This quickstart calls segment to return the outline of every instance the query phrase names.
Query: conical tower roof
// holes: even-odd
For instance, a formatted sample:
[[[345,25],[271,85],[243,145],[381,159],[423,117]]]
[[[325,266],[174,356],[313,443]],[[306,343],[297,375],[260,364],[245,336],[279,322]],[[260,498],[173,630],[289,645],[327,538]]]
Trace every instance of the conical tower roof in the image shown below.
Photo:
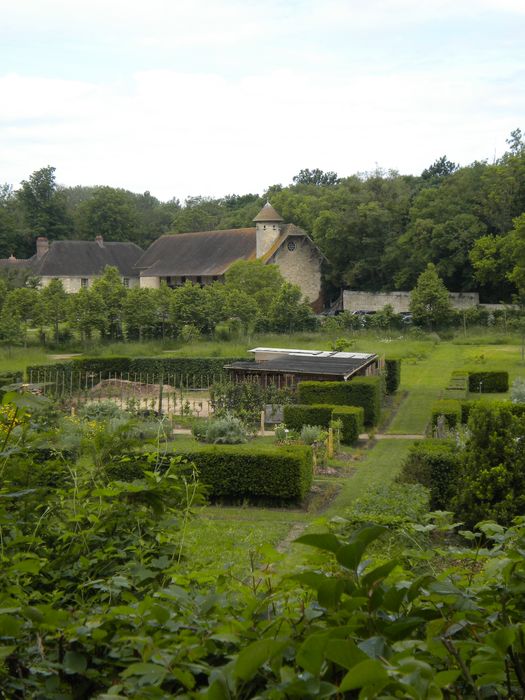
[[[257,215],[253,220],[255,222],[283,222],[284,220],[278,212],[272,206],[268,200],[266,203]]]

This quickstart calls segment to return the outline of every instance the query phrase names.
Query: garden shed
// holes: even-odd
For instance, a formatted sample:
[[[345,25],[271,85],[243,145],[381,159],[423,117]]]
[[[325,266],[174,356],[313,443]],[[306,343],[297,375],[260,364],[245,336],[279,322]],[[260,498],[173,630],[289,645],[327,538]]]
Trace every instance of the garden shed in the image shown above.
[[[294,387],[301,381],[348,381],[357,376],[371,376],[379,374],[381,367],[380,358],[375,354],[329,351],[258,347],[249,351],[255,354],[254,361],[235,361],[224,366],[234,381],[257,381],[263,385],[275,384],[279,387]]]

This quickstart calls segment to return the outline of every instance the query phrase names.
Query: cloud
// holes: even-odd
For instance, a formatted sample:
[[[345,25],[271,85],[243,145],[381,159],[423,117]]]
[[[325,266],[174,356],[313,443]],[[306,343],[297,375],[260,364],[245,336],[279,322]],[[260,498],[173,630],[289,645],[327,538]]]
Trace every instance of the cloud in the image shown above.
[[[108,184],[138,191],[150,190],[159,197],[254,192],[278,182],[288,183],[302,167],[319,167],[345,175],[381,166],[417,173],[443,153],[462,164],[503,152],[505,137],[522,122],[525,104],[520,23],[525,10],[521,0],[370,0],[268,0],[267,4],[248,0],[151,0],[147,3],[130,0],[23,0],[4,11],[0,33],[0,51],[5,73],[0,75],[0,177],[15,184],[47,163],[57,167],[57,179],[64,184]]]

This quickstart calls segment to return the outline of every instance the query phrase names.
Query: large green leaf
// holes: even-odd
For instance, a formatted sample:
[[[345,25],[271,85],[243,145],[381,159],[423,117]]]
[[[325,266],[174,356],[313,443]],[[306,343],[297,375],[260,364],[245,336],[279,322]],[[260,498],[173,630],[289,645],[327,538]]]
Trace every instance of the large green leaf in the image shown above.
[[[293,542],[306,545],[334,553],[336,553],[341,548],[342,543],[336,536],[331,533],[322,533],[320,534],[309,534],[303,535],[295,540]]]
[[[339,687],[340,693],[365,687],[371,687],[378,691],[382,689],[389,681],[388,675],[379,661],[372,659],[368,659],[359,663],[347,672]]]
[[[287,641],[283,641],[270,639],[261,639],[245,647],[239,654],[235,662],[234,670],[234,674],[243,680],[250,680],[256,673],[260,666],[269,661],[278,654],[282,652],[287,645]]]
[[[64,670],[67,674],[71,674],[82,673],[86,671],[87,667],[87,660],[85,655],[72,651],[67,651],[64,656],[63,665]]]

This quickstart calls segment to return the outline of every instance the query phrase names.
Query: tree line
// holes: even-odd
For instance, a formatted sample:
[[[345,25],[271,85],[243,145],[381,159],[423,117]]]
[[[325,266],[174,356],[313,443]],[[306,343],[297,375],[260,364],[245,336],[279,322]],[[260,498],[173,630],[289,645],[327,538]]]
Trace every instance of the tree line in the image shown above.
[[[4,278],[0,278],[0,341],[10,345],[21,345],[27,342],[29,328],[39,328],[41,340],[45,342],[50,328],[55,341],[65,341],[74,331],[85,343],[95,336],[105,340],[134,340],[179,338],[187,342],[205,335],[226,339],[242,333],[259,332],[289,332],[315,329],[318,322],[299,288],[284,280],[276,265],[264,265],[258,261],[238,261],[227,271],[225,281],[202,286],[189,282],[172,289],[164,283],[157,289],[124,287],[117,268],[109,267],[87,288],[82,288],[77,294],[68,294],[59,279],[54,279],[45,287],[18,286],[10,289]]]
[[[0,188],[0,256],[28,257],[34,253],[36,237],[90,239],[100,234],[109,241],[133,241],[144,247],[165,232],[186,232],[251,226],[252,220],[268,197],[286,221],[299,225],[310,234],[327,258],[324,274],[328,288],[346,286],[367,291],[411,289],[428,263],[433,263],[448,289],[455,291],[479,291],[484,302],[509,301],[523,285],[520,270],[525,267],[525,140],[519,128],[507,139],[508,150],[495,162],[478,161],[461,168],[444,155],[417,176],[382,170],[344,177],[317,169],[302,169],[289,186],[273,185],[261,194],[230,195],[222,198],[188,197],[183,204],[176,198],[163,203],[147,192],[139,194],[112,187],[62,187],[57,184],[53,166],[34,172],[16,191],[7,184]]]

